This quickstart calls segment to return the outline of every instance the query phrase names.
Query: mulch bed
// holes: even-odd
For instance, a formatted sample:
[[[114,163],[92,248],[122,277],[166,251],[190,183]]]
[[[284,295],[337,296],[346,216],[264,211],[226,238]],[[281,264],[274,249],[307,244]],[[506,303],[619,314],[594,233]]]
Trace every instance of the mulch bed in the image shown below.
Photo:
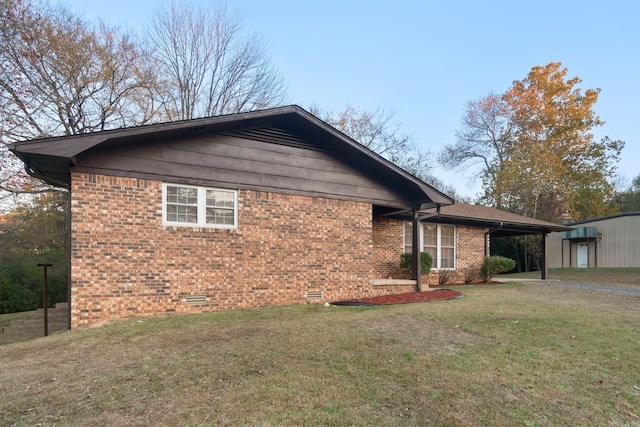
[[[383,305],[400,304],[431,301],[448,300],[463,297],[462,293],[458,291],[447,289],[438,289],[438,290],[419,292],[412,292],[396,294],[392,294],[345,301],[341,301],[333,303],[335,305]]]
[[[397,294],[393,294],[343,301],[334,302],[333,305],[348,306],[363,306],[386,305],[433,301],[448,300],[462,297],[464,293],[449,289],[442,289],[443,287],[468,286],[491,285],[499,285],[503,282],[491,281],[492,282],[456,283],[449,283],[439,286],[432,286],[435,290],[420,292],[410,292]]]

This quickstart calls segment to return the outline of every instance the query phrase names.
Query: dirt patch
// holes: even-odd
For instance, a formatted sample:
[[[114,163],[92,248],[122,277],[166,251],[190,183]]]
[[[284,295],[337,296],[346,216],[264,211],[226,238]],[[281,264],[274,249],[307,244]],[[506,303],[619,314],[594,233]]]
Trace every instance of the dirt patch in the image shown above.
[[[401,304],[432,301],[445,300],[463,297],[461,292],[448,289],[438,289],[438,290],[419,292],[413,292],[394,294],[385,295],[338,302],[334,303],[336,305],[382,305]]]

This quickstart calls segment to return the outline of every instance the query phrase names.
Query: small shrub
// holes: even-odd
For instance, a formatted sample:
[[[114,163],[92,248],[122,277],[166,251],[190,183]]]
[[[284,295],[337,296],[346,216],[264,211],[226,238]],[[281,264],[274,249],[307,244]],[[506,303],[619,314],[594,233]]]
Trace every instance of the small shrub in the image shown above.
[[[439,278],[439,285],[444,285],[449,282],[451,281],[452,275],[452,270],[446,269],[440,269],[438,270]]]
[[[480,274],[483,281],[489,281],[493,275],[512,270],[515,267],[516,263],[514,260],[504,257],[500,256],[489,256],[485,257],[480,271]]]
[[[478,268],[471,268],[464,271],[464,282],[465,284],[469,284],[471,283],[479,277],[480,273]]]
[[[421,269],[422,273],[431,271],[432,262],[432,258],[430,254],[426,252],[420,252],[421,265]],[[401,256],[401,268],[403,272],[411,273],[411,263],[412,253],[402,253]]]

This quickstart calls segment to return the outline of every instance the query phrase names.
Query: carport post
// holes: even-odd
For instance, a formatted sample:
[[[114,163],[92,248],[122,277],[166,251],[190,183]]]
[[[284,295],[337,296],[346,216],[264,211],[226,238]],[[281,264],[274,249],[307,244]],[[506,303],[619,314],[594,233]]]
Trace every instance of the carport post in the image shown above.
[[[419,243],[419,209],[413,209],[412,214],[412,279],[416,281],[416,288],[417,292],[422,292],[421,279],[421,257]]]
[[[542,255],[541,264],[542,262],[541,271],[541,278],[542,280],[546,280],[548,276],[548,265],[546,257],[547,257],[547,253],[546,249],[547,243],[547,237],[549,233],[543,233],[542,236]]]
[[[47,268],[53,265],[52,264],[44,263],[40,263],[36,265],[43,268],[44,279],[43,294],[43,304],[44,326],[44,337],[48,336],[48,285]]]

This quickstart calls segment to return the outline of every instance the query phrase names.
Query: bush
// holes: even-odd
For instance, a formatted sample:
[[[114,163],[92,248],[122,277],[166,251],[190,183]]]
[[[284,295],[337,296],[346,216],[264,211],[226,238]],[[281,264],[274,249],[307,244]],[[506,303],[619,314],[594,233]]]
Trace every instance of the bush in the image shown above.
[[[471,268],[464,271],[464,283],[467,284],[471,284],[480,275],[479,270],[477,267],[475,268]]]
[[[41,262],[49,262],[55,265],[48,270],[48,299],[47,304],[50,308],[58,302],[67,301],[67,293],[68,271],[64,251],[45,257],[38,254],[26,254],[22,251],[14,251],[12,252],[0,253],[0,314],[34,310],[43,306],[43,268],[36,265]]]
[[[424,272],[430,272],[433,260],[430,254],[426,252],[420,252],[421,266],[421,270],[424,274]],[[403,272],[411,273],[411,263],[412,253],[402,253],[401,256],[401,268]]]
[[[493,275],[505,272],[512,270],[516,266],[516,262],[512,259],[500,256],[489,256],[485,257],[481,268],[480,273],[482,280],[486,282],[490,280]]]
[[[0,280],[0,314],[28,311],[34,310],[39,307],[37,302],[42,301],[42,297],[38,298],[39,295],[32,290],[18,284],[6,282],[7,281]]]
[[[444,285],[449,282],[451,281],[452,275],[452,270],[446,269],[440,269],[438,270],[439,278],[439,285]]]

